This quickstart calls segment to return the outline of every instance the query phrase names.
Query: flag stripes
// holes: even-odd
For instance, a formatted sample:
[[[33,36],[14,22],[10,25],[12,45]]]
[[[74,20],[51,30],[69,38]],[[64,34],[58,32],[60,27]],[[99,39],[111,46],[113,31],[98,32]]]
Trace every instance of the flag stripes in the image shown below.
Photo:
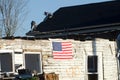
[[[56,59],[72,59],[73,55],[72,54],[72,43],[70,42],[52,42],[53,50],[53,58]]]

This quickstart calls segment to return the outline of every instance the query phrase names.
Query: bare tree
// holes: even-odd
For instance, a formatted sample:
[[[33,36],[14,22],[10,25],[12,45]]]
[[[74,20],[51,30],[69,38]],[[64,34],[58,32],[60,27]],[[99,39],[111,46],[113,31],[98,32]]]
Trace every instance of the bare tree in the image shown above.
[[[29,0],[0,0],[0,21],[2,25],[1,24],[2,34],[4,33],[4,36],[7,37],[14,36],[14,35],[16,31],[20,26],[23,22],[24,19],[26,15],[25,16],[26,13],[25,8],[26,10],[26,5],[28,1]]]

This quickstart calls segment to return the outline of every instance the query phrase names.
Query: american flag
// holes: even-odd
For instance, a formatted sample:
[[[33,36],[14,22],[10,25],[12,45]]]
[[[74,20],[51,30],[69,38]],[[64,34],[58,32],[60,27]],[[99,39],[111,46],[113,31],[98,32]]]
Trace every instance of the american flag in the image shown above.
[[[52,42],[53,50],[53,58],[56,59],[72,59],[72,55],[73,57],[72,52],[72,43],[70,42]]]

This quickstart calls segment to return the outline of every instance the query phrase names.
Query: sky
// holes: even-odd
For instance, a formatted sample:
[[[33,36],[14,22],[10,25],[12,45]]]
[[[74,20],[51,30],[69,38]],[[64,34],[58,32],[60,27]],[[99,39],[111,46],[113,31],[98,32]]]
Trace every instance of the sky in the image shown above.
[[[110,0],[29,0],[29,2],[27,4],[27,13],[28,11],[27,15],[24,16],[26,17],[24,22],[20,28],[16,31],[15,36],[25,36],[25,32],[26,34],[29,30],[30,32],[31,22],[31,21],[35,21],[36,23],[37,24],[38,24],[43,21],[43,20],[45,17],[44,13],[45,11],[48,12],[53,13],[60,8],[63,7],[71,6],[80,5],[95,3],[103,2],[108,1],[112,1]]]

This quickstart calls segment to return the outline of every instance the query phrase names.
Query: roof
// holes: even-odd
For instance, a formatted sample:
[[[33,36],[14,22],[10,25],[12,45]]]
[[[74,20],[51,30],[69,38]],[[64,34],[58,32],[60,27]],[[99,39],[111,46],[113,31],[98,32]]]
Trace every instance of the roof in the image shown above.
[[[102,36],[104,33],[109,33],[110,31],[110,34],[116,33],[117,30],[117,34],[115,36],[120,32],[120,1],[108,1],[106,2],[96,3],[83,5],[71,6],[59,8],[55,13],[54,11],[52,18],[45,18],[45,20],[38,25],[35,32],[33,31],[32,33],[31,31],[27,33],[27,35],[34,36],[41,38],[52,38],[50,37],[58,38],[58,37],[60,38],[64,36],[64,37],[69,35],[69,37],[71,36],[78,35],[82,35],[84,36],[85,34],[90,35],[90,34],[94,35],[102,33]],[[108,36],[103,36],[106,37]],[[109,34],[105,34],[107,35]],[[111,38],[111,35],[110,36]]]
[[[107,24],[120,22],[120,1],[110,1],[108,2],[96,3],[92,4],[82,5],[67,7],[63,7],[59,9],[54,13],[52,18],[49,19],[49,17],[47,20],[40,23],[37,28],[38,31],[43,32],[58,30],[61,30],[73,28],[84,27],[88,26],[95,25]]]

